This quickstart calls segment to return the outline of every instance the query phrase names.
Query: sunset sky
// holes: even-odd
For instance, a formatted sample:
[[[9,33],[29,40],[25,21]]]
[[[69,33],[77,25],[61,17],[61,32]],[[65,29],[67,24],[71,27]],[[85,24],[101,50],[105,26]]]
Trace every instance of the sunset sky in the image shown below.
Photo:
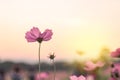
[[[30,62],[37,62],[38,58],[38,44],[37,42],[33,43],[28,43],[25,38],[25,34],[27,30],[28,31],[34,26],[38,27],[42,32],[47,28],[52,29],[53,33],[52,39],[50,41],[44,42],[42,43],[41,52],[41,59],[44,60],[48,60],[47,56],[51,53],[55,51],[56,59],[57,60],[65,60],[69,61],[91,58],[96,58],[99,52],[102,47],[107,47],[111,49],[111,50],[115,50],[116,48],[120,47],[120,0],[0,0],[0,53],[0,59],[3,60],[21,61]],[[82,51],[86,53],[82,57],[75,53],[78,51]]]

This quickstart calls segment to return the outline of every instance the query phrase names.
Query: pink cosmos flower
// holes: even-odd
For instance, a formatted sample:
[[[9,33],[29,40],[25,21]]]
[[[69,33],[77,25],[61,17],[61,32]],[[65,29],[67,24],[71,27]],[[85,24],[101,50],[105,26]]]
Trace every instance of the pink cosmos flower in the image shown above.
[[[104,63],[100,61],[96,62],[98,63],[94,63],[91,61],[87,61],[89,62],[86,62],[84,69],[87,71],[92,71],[96,69],[97,68],[105,66],[104,65]]]
[[[89,75],[85,78],[87,78],[87,80],[95,80],[93,75]]]
[[[111,78],[115,79],[115,80],[119,79],[118,80],[120,79],[120,63],[116,63],[112,64],[111,68],[112,66],[111,73]]]
[[[86,80],[86,78],[82,75],[78,77],[74,75],[72,76],[70,76],[70,80]]]
[[[117,80],[115,78],[111,78],[108,80]]]
[[[47,78],[48,78],[48,73],[44,72],[43,72],[36,74],[35,79],[36,80],[43,80]]]
[[[47,41],[51,39],[53,34],[51,30],[47,29],[42,33],[40,31],[37,27],[33,27],[30,31],[26,32],[25,38],[26,38],[28,42],[34,42],[38,41],[40,43],[43,41]]]
[[[116,63],[112,64],[114,65],[112,68],[112,72],[114,72],[117,68],[117,72],[118,70],[120,73],[120,63]]]
[[[99,60],[96,64],[97,67],[103,67],[105,63],[104,63],[100,61]]]
[[[120,57],[120,48],[117,49],[111,53],[111,56],[114,57]]]

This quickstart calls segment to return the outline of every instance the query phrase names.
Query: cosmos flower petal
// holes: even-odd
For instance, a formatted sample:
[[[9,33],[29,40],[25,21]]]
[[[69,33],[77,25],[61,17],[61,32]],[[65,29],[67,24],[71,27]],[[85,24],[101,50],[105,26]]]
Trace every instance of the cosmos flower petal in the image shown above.
[[[120,48],[117,48],[115,51],[111,52],[111,57],[117,58],[120,57]]]
[[[32,36],[30,32],[27,32],[25,37],[28,42],[35,42],[36,40],[37,39],[33,36]]]
[[[81,75],[78,77],[74,75],[72,76],[70,76],[70,80],[86,80],[86,78],[82,75]]]
[[[115,51],[111,53],[111,56],[114,57],[118,57],[120,54],[120,53],[119,53]]]
[[[47,74],[49,73],[43,72],[39,73],[37,73],[35,77],[35,80],[42,80],[48,78],[49,75]]]
[[[120,48],[118,48],[117,47],[116,52],[120,53]]]
[[[77,77],[78,76],[72,75],[74,76],[70,76],[70,80],[78,80]]]
[[[37,27],[33,27],[31,30],[31,32],[34,36],[38,38],[39,37],[41,33]]]
[[[78,80],[86,80],[86,78],[82,75],[78,77]]]
[[[99,61],[96,63],[97,67],[103,67],[104,65],[104,63],[100,61]]]
[[[87,61],[85,64],[84,70],[85,69],[87,71],[91,71],[95,69],[96,69],[96,64],[95,64],[91,61]]]
[[[35,39],[37,38],[29,31],[30,32],[27,32],[25,37],[27,37]]]
[[[42,33],[41,37],[42,37],[44,41],[47,41],[51,39],[53,37],[51,37],[53,34],[51,30],[47,29]]]
[[[30,42],[36,42],[36,40],[35,39],[27,38],[27,41]]]
[[[51,39],[51,37],[46,37],[48,38],[43,38],[44,41],[47,41]]]

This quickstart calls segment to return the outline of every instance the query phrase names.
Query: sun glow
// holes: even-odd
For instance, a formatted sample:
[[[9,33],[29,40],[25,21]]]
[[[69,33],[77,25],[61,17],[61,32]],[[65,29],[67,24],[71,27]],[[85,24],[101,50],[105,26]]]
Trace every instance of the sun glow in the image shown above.
[[[95,58],[99,57],[99,52],[103,46],[107,46],[113,49],[117,47],[120,47],[119,42],[120,44],[120,38],[118,37],[120,34],[120,4],[120,0],[107,0],[109,1],[103,0],[58,0],[60,1],[54,0],[23,0],[14,0],[10,1],[6,0],[0,0],[0,6],[1,4],[0,11],[1,11],[0,16],[0,32],[1,36],[0,47],[0,51],[1,59],[10,59],[15,60],[19,58],[19,59],[23,60],[25,59],[33,61],[37,61],[36,54],[37,49],[38,45],[36,44],[29,45],[26,41],[24,35],[25,37],[25,32],[34,26],[39,28],[39,29],[43,31],[44,29],[49,28],[53,30],[53,37],[48,43],[44,43],[42,49],[42,50],[44,54],[41,54],[42,58],[43,59],[47,59],[45,56],[51,52],[55,52],[57,57],[56,59],[63,60],[67,60],[82,59]],[[82,50],[82,55],[76,54],[77,52],[81,52]],[[69,55],[69,57],[65,56]]]

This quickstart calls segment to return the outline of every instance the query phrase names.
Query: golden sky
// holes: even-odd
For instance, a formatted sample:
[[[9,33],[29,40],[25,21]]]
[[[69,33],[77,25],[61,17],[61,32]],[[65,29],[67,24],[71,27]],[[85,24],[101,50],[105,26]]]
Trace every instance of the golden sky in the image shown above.
[[[39,28],[42,32],[47,28],[52,29],[54,34],[51,40],[47,42],[43,42],[42,44],[41,51],[41,56],[42,60],[47,60],[48,53],[55,52],[57,61],[58,60],[66,60],[71,61],[73,60],[83,58],[76,54],[76,51],[81,51],[85,52],[86,57],[95,58],[99,52],[102,47],[106,46],[113,50],[119,47],[120,47],[120,37],[119,39],[120,31],[120,0],[0,0],[0,32],[1,36],[0,41],[0,58],[3,60],[14,60],[19,61],[36,62],[38,59],[37,54],[38,56],[38,44],[36,43],[29,43],[24,39],[26,31],[30,30],[33,26],[39,27]]]

